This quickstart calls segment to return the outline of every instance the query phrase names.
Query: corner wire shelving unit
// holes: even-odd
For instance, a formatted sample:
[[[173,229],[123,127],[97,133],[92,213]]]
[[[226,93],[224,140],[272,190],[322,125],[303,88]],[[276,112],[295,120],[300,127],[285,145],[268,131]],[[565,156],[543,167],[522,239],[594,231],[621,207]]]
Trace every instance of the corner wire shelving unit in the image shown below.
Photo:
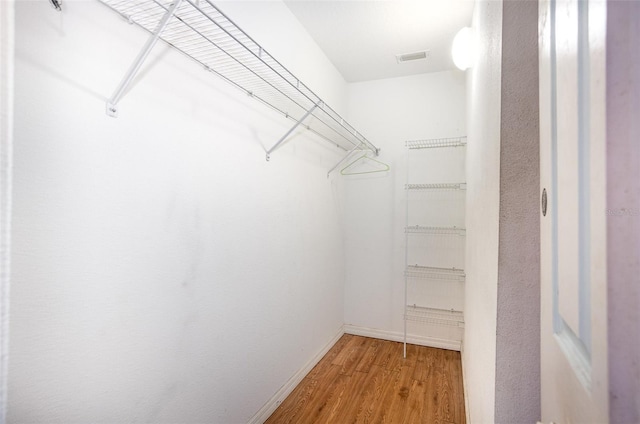
[[[406,198],[405,255],[405,263],[406,267],[404,272],[405,282],[404,309],[404,355],[406,359],[407,331],[407,322],[415,322],[437,326],[443,328],[453,328],[460,329],[464,328],[464,318],[462,310],[437,308],[418,304],[409,300],[409,287],[410,281],[430,280],[445,283],[465,283],[465,273],[463,269],[453,267],[449,268],[414,264],[409,264],[409,240],[411,236],[421,236],[466,237],[466,229],[456,226],[428,226],[410,223],[410,204],[409,193],[415,191],[466,191],[466,182],[438,183],[411,182],[410,155],[412,150],[466,147],[466,136],[461,137],[416,140],[407,141],[405,145],[407,149],[407,171],[405,189],[407,193]]]
[[[217,75],[255,99],[294,121],[295,125],[280,138],[266,153],[266,160],[300,125],[348,153],[328,173],[332,172],[355,152],[370,151],[377,156],[380,150],[362,135],[224,14],[210,0],[98,0],[134,24],[151,33],[149,38],[114,92],[107,102],[107,115],[117,117],[119,103],[147,57],[158,41],[161,40],[193,60],[206,70]]]

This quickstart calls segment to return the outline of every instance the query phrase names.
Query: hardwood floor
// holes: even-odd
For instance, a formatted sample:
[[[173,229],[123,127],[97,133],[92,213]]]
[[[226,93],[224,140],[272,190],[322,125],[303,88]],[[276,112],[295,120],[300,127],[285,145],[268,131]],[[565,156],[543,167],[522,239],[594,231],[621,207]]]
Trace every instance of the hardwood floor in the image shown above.
[[[465,416],[460,352],[451,351],[407,344],[407,359],[402,356],[403,344],[399,343],[345,334],[273,413],[265,424],[280,424],[327,423],[338,424],[361,423],[394,423],[465,424]]]

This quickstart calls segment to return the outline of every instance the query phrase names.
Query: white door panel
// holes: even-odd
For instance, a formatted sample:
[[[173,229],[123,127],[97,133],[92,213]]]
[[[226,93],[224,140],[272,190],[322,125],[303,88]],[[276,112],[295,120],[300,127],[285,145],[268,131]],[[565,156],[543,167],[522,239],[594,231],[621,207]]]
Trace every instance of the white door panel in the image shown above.
[[[606,311],[605,190],[604,166],[605,162],[605,55],[604,46],[605,38],[606,6],[603,1],[569,0],[545,0],[540,3],[540,87],[541,187],[546,189],[548,201],[547,214],[541,218],[541,353],[542,418],[544,422],[569,423],[600,423],[608,420]]]

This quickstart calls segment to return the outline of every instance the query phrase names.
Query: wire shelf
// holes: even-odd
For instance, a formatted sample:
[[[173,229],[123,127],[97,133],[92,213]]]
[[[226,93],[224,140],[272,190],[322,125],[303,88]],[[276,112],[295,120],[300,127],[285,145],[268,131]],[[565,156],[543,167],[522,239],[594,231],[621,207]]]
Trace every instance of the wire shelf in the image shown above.
[[[466,229],[453,226],[455,227],[436,227],[422,226],[417,225],[413,226],[405,227],[405,233],[410,234],[416,234],[439,235],[457,235],[462,236],[466,235]]]
[[[404,320],[448,326],[460,327],[464,327],[464,319],[462,311],[440,309],[423,307],[415,305],[406,305]]]
[[[158,33],[160,39],[195,61],[205,69],[219,76],[257,100],[295,121],[301,121],[309,114],[308,120],[303,126],[344,150],[372,150],[377,154],[379,150],[304,84],[218,9],[210,0],[99,0],[127,19],[152,34]],[[163,27],[163,18],[168,20]],[[181,2],[174,7],[176,1]]]
[[[405,189],[408,190],[466,190],[466,183],[438,183],[434,184],[405,184]]]
[[[407,266],[404,275],[409,278],[421,279],[440,280],[464,282],[466,276],[464,270],[455,268],[444,268],[413,265]]]
[[[467,145],[467,136],[460,136],[462,137],[444,138],[434,139],[414,140],[406,141],[406,147],[409,149],[422,149],[433,148],[456,147],[462,147]]]

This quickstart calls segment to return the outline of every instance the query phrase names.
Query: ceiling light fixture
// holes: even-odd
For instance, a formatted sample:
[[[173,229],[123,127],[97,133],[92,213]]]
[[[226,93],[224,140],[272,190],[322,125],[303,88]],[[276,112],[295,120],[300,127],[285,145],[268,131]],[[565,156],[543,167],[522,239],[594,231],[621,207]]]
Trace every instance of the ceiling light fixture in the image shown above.
[[[452,46],[452,56],[454,64],[461,70],[465,70],[472,66],[475,58],[473,34],[471,27],[464,27],[458,32],[454,38]]]

